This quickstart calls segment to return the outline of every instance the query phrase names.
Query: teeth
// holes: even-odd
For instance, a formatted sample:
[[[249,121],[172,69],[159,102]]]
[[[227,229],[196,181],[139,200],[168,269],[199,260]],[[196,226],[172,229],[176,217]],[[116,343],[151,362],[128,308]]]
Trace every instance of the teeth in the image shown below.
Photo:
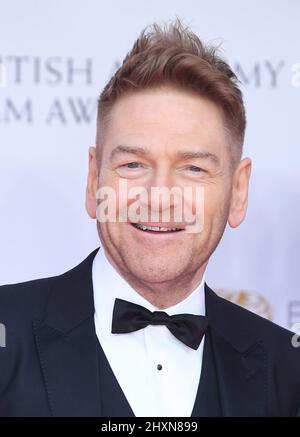
[[[181,229],[175,228],[160,227],[156,226],[149,226],[137,224],[134,224],[134,226],[143,230],[158,231],[163,232],[174,231],[178,231]]]

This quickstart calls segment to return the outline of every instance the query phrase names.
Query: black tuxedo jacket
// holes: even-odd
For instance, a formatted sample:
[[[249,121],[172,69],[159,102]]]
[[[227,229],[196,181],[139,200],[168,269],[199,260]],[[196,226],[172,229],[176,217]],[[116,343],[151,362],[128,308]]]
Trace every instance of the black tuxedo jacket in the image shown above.
[[[94,310],[92,280],[92,261],[98,249],[96,249],[79,265],[59,276],[0,287],[0,322],[6,326],[6,347],[0,347],[0,416],[134,416],[132,411],[113,373],[97,339],[94,323]],[[192,416],[300,416],[300,349],[292,346],[292,333],[218,296],[205,284],[206,313],[209,319],[209,327],[205,338],[202,371]]]

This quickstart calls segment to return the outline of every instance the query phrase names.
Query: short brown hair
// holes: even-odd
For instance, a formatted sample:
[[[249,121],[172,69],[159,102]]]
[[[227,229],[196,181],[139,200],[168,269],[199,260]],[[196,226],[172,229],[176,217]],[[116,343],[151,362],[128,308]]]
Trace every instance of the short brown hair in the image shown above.
[[[97,136],[96,143],[98,148],[105,122],[114,104],[123,95],[149,88],[154,88],[166,85],[195,92],[201,96],[209,99],[219,106],[223,111],[225,126],[229,132],[234,144],[234,156],[240,159],[242,152],[246,122],[246,118],[242,95],[238,85],[239,81],[230,67],[218,54],[218,49],[213,46],[205,46],[197,36],[177,18],[175,22],[161,26],[155,23],[143,30],[130,51],[125,57],[121,66],[106,85],[99,97],[97,123]]]

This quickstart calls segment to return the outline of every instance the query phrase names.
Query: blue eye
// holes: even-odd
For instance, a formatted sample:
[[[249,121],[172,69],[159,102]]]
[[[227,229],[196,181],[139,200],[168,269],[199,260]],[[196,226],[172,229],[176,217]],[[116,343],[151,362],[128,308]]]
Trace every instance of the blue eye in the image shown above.
[[[139,165],[141,165],[137,162],[131,162],[126,164],[123,166],[130,168],[138,168]]]
[[[188,169],[191,169],[191,171],[196,172],[198,172],[202,170],[201,168],[193,165],[188,167],[190,168]]]
[[[140,162],[135,161],[131,161],[123,164],[119,163],[119,164],[115,169],[117,173],[118,173],[120,177],[130,179],[135,178],[139,178],[144,176],[147,174],[148,166]]]

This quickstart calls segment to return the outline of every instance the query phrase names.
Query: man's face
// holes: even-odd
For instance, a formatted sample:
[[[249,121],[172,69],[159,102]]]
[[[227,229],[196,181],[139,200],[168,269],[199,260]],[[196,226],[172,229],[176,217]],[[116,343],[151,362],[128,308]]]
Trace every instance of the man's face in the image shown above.
[[[204,269],[209,257],[217,245],[223,233],[230,211],[232,200],[232,192],[233,174],[230,167],[231,159],[221,111],[213,102],[190,93],[169,88],[161,88],[142,91],[125,96],[116,102],[111,113],[111,117],[100,148],[100,160],[96,184],[96,162],[94,150],[90,154],[90,185],[95,190],[90,195],[90,199],[94,197],[96,187],[110,186],[117,192],[117,205],[116,212],[125,205],[130,206],[134,200],[119,195],[119,180],[126,181],[128,191],[135,187],[144,187],[149,194],[149,199],[146,203],[149,210],[149,218],[141,223],[170,227],[177,226],[184,229],[186,224],[185,219],[175,222],[171,211],[174,206],[171,198],[170,208],[170,221],[162,221],[164,206],[160,200],[151,198],[150,193],[152,187],[178,187],[183,194],[188,186],[194,194],[197,187],[202,187],[204,196],[203,227],[201,232],[189,232],[185,229],[173,232],[159,232],[137,229],[130,221],[98,223],[99,236],[106,251],[113,263],[126,274],[145,283],[171,282],[184,275],[190,275]],[[159,223],[154,223],[151,219],[150,212],[159,213]],[[89,202],[88,210],[91,216],[95,218],[95,207]],[[189,203],[194,214],[196,210],[195,195]]]

